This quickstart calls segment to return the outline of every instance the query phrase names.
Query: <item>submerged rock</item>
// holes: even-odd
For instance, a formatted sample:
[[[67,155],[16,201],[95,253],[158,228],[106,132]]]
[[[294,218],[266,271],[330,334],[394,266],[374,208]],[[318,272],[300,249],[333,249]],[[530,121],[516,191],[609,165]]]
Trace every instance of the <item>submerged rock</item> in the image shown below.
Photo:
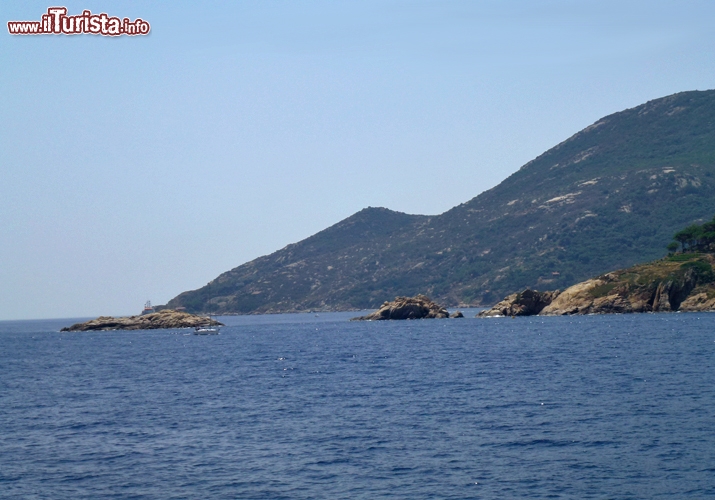
[[[172,310],[163,310],[159,312],[142,315],[114,318],[116,317],[100,316],[99,318],[82,323],[78,323],[68,327],[62,328],[61,331],[95,331],[118,330],[140,330],[157,329],[180,328],[191,328],[201,326],[222,326],[223,324],[217,321],[204,316],[199,316],[184,312],[179,312]]]
[[[433,302],[427,297],[421,294],[414,297],[397,297],[391,302],[385,301],[381,307],[376,311],[366,316],[351,318],[358,321],[363,320],[369,321],[376,320],[395,320],[418,319],[445,318],[449,318],[449,312],[443,307]]]

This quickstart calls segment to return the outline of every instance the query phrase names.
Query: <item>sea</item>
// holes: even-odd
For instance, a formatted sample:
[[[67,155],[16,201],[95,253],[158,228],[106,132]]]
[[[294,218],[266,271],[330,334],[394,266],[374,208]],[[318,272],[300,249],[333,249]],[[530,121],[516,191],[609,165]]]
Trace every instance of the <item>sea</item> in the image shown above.
[[[538,498],[598,499],[715,498],[715,313],[670,313],[572,317],[474,318],[474,310],[461,319],[366,322],[347,321],[360,312],[221,317],[225,325],[218,336],[193,336],[189,330],[172,330],[59,333],[76,320],[0,321],[0,498],[39,499],[381,499],[483,499]]]

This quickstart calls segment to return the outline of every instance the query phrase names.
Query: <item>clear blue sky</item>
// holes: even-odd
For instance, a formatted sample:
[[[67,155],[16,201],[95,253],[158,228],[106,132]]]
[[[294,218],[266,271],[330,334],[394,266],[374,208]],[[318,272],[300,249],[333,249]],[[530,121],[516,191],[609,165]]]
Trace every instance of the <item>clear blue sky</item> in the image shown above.
[[[49,36],[21,37],[7,34],[7,20],[38,20],[52,3],[21,1],[0,3],[0,319],[94,316],[138,313],[146,299],[162,304],[182,291],[202,286],[221,272],[305,238],[369,205],[411,213],[438,214],[496,185],[529,160],[607,114],[679,91],[715,88],[715,1],[404,1],[96,2],[62,2],[73,15],[85,10],[149,21],[153,29],[147,37]]]

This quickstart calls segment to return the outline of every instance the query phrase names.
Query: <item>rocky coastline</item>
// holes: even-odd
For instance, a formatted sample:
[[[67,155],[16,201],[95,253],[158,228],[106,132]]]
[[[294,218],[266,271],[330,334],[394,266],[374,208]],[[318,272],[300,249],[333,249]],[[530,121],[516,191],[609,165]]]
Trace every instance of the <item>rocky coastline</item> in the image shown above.
[[[206,326],[223,326],[223,324],[207,317],[166,309],[161,311],[149,314],[126,317],[119,317],[101,316],[95,319],[82,323],[78,323],[60,330],[64,332],[91,331],[130,330],[140,330],[186,328],[190,328]]]
[[[689,312],[715,311],[715,274],[712,267],[715,262],[715,257],[711,254],[694,253],[673,255],[657,261],[616,271],[578,283],[562,291],[540,292],[529,289],[510,295],[490,309],[479,313],[477,317],[518,316],[538,315],[543,316],[684,311]]]
[[[523,292],[511,294],[488,310],[480,312],[476,317],[528,316],[537,315],[559,295],[561,291],[541,292],[535,290],[525,289]]]

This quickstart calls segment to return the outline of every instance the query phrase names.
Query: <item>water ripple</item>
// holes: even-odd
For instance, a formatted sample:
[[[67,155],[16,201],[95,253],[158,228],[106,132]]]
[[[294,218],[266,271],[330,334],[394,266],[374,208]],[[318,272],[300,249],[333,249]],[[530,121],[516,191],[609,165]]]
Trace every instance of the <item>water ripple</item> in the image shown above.
[[[181,331],[61,333],[53,322],[2,322],[0,330],[0,498],[268,498],[715,498],[715,314],[643,315],[600,317],[348,323],[346,313],[225,318],[229,324],[218,337],[184,336]]]

